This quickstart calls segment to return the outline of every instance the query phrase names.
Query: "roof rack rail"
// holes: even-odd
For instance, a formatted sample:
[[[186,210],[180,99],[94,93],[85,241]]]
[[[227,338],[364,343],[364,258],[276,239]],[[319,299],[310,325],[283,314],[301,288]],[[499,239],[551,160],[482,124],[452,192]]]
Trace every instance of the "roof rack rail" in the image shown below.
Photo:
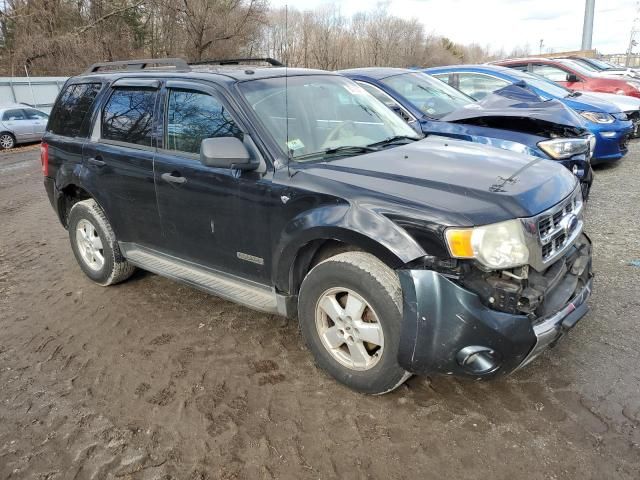
[[[119,61],[94,63],[86,70],[82,73],[85,74],[93,73],[104,70],[141,70],[165,67],[166,66],[173,67],[177,70],[190,70],[189,64],[183,58],[161,58],[157,59],[138,59]]]
[[[245,63],[254,62],[263,62],[267,63],[272,66],[279,67],[284,66],[284,64],[278,60],[268,57],[263,58],[249,58],[227,59],[214,59],[206,60],[195,62],[189,62],[188,66],[189,65],[240,65]]]

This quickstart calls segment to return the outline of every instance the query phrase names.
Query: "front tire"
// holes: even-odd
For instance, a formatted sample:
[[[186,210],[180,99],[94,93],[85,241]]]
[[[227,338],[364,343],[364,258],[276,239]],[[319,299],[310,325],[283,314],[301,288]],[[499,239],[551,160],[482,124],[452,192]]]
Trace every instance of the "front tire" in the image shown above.
[[[397,363],[397,357],[402,317],[402,297],[400,284],[396,273],[375,257],[365,252],[353,251],[336,255],[315,266],[304,279],[300,291],[298,307],[301,331],[319,366],[343,384],[361,393],[378,394],[390,392],[400,386],[410,375]]]
[[[84,273],[95,282],[103,286],[107,286],[121,282],[129,278],[135,272],[135,267],[127,262],[120,250],[114,233],[103,211],[93,199],[89,199],[74,204],[69,213],[68,222],[69,237],[74,255]]]
[[[15,147],[16,143],[15,137],[11,134],[7,132],[4,132],[0,134],[0,149],[6,150],[11,149]]]

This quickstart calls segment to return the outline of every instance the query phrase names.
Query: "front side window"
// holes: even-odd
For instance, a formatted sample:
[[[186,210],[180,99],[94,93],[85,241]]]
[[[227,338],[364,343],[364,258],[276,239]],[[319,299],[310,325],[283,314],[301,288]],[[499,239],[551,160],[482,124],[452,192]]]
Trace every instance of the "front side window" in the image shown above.
[[[85,134],[82,130],[85,117],[91,108],[98,94],[102,87],[101,83],[85,83],[81,84],[73,84],[66,86],[55,105],[51,113],[51,119],[48,125],[48,131],[56,134],[73,137]]]
[[[421,138],[418,134],[391,110],[354,82],[346,78],[332,75],[306,75],[304,76],[280,77],[248,81],[240,84],[241,91],[258,118],[286,154],[301,161],[318,159],[325,151],[349,147],[365,147],[397,137]]]
[[[534,73],[554,82],[567,82],[567,72],[559,68],[550,65],[538,64],[533,64],[533,73]]]
[[[394,90],[408,100],[425,114],[430,117],[436,119],[441,118],[459,108],[472,103],[472,99],[450,86],[423,73],[417,72],[397,75],[380,80],[381,82]]]
[[[135,87],[116,88],[104,108],[102,116],[101,135],[102,139],[122,142],[145,146],[152,146],[152,136],[153,116],[156,93],[155,89]]]
[[[489,94],[510,84],[510,82],[490,76],[471,73],[458,73],[459,83],[459,88],[461,91],[477,100],[479,100],[485,97]]]
[[[202,140],[217,137],[236,137],[242,139],[242,133],[222,103],[216,98],[205,93],[183,90],[169,90],[165,136],[166,140],[165,148],[169,150],[199,154]]]
[[[4,121],[11,121],[26,120],[26,117],[22,109],[13,109],[13,110],[9,110],[5,111],[2,117],[3,122]]]

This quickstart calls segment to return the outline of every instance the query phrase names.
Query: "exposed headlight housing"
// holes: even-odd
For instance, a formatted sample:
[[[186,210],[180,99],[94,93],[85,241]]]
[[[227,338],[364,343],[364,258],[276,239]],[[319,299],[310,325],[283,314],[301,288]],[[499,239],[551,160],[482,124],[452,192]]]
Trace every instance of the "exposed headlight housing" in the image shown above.
[[[611,115],[607,113],[601,112],[594,112],[584,111],[579,114],[591,122],[602,124],[609,124],[614,122],[615,118]]]
[[[587,155],[590,151],[590,142],[588,138],[556,138],[539,142],[538,145],[547,155],[556,160],[569,158],[575,155],[586,153]]]
[[[484,226],[468,228],[448,228],[445,233],[446,240],[451,256],[457,258],[475,259],[481,264],[488,268],[496,270],[512,268],[528,264],[529,258],[529,251],[525,241],[523,226],[519,220],[515,219]]]

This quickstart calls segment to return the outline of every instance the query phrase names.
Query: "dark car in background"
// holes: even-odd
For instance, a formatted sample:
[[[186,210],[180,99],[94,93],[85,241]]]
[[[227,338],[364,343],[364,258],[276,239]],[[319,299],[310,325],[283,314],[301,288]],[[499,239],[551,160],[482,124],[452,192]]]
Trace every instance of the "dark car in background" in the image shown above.
[[[474,98],[481,100],[488,94],[510,85],[525,83],[526,87],[546,99],[556,99],[580,114],[584,119],[586,126],[595,137],[595,147],[591,160],[592,164],[618,161],[627,154],[629,136],[635,130],[630,117],[638,120],[638,110],[623,112],[613,104],[589,93],[574,92],[541,76],[527,72],[494,65],[453,65],[451,66],[430,68],[425,71],[438,79]]]
[[[599,75],[570,60],[543,58],[525,58],[521,59],[511,59],[492,62],[494,64],[537,74],[572,90],[589,92],[588,91],[627,95],[640,98],[640,81],[631,78],[625,79]]]
[[[454,374],[487,379],[520,369],[572,329],[587,312],[592,282],[591,242],[583,231],[583,203],[578,180],[558,163],[470,142],[432,136],[425,139],[355,82],[331,72],[301,69],[214,66],[193,68],[178,59],[121,62],[113,66],[127,69],[111,72],[111,64],[94,66],[66,83],[53,109],[41,149],[45,189],[60,221],[68,231],[72,251],[86,276],[103,287],[127,280],[138,266],[260,311],[298,319],[303,336],[318,365],[352,389],[373,394],[391,392],[413,374]]]
[[[591,151],[590,137],[581,118],[558,102],[544,102],[537,95],[517,87],[495,93],[479,102],[455,89],[448,86],[424,73],[409,69],[389,68],[360,68],[340,71],[339,73],[353,80],[425,134],[444,136],[484,144],[560,162],[580,178],[586,198],[592,181],[590,161]]]

